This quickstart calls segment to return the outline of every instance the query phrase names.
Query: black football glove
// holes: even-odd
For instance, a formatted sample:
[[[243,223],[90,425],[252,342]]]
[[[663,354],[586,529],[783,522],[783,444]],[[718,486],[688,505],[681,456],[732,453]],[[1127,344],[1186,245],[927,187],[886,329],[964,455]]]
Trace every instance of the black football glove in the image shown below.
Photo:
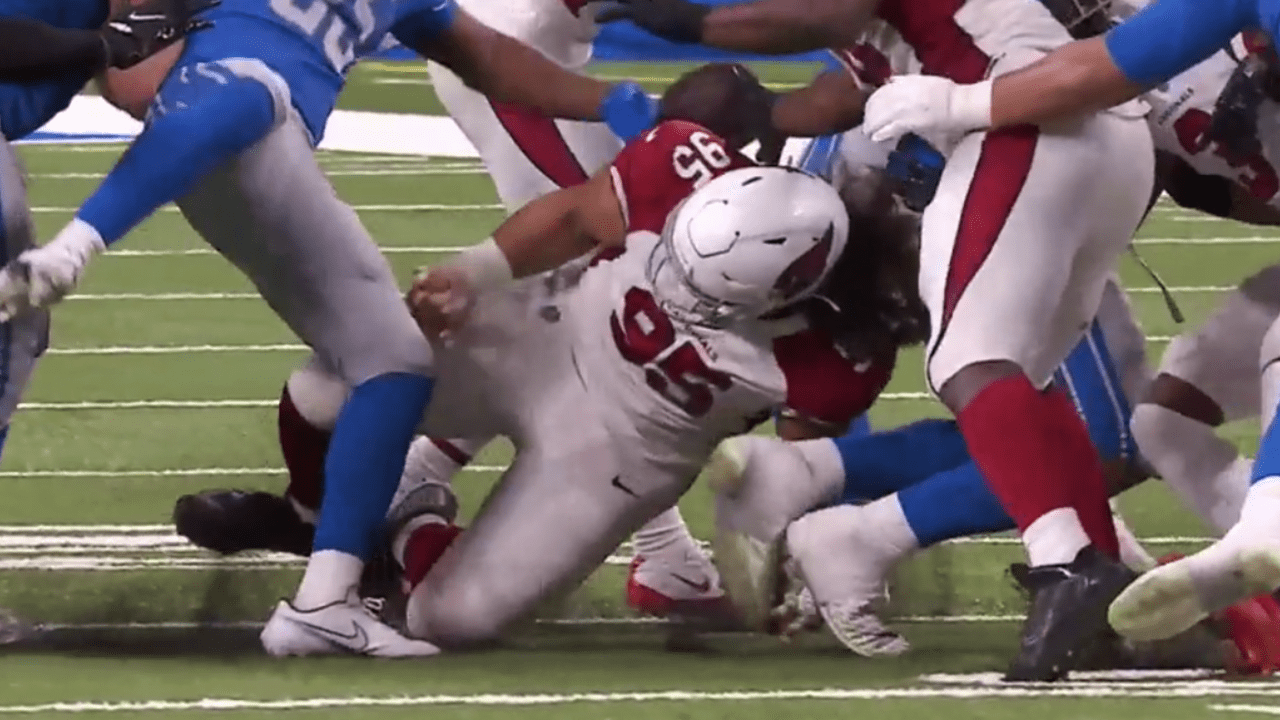
[[[110,17],[101,33],[108,50],[108,66],[120,68],[132,67],[191,33],[210,27],[212,22],[197,18],[198,14],[219,4],[220,0],[146,0],[141,3],[125,7]]]
[[[597,13],[596,20],[602,24],[627,19],[655,36],[677,43],[696,44],[701,42],[703,20],[712,8],[708,6],[686,0],[614,0]]]

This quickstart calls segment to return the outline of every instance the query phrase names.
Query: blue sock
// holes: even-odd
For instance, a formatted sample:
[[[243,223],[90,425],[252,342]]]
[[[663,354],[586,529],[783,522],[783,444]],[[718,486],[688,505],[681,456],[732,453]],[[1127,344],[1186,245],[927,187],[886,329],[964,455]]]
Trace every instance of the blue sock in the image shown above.
[[[1280,424],[1273,419],[1261,437],[1259,448],[1253,468],[1251,479],[1251,484],[1266,478],[1280,475]]]
[[[975,464],[971,461],[936,474],[924,481],[899,491],[899,501],[907,520],[921,547],[927,547],[942,541],[979,533],[994,532],[1012,529],[1015,524],[989,489]]]
[[[834,440],[842,459],[847,481],[840,501],[848,503],[878,499],[922,481],[939,472],[970,461],[962,435],[953,421],[929,418],[894,430],[863,436],[848,434]]]
[[[7,440],[7,436],[9,432],[11,426],[7,425],[2,429],[0,429],[0,456],[2,456],[4,447]]]
[[[325,488],[313,546],[314,551],[335,550],[368,560],[375,546],[383,520],[399,483],[407,453],[431,395],[433,381],[427,377],[405,373],[390,373],[373,378],[356,387],[339,415],[330,443],[324,470]]]

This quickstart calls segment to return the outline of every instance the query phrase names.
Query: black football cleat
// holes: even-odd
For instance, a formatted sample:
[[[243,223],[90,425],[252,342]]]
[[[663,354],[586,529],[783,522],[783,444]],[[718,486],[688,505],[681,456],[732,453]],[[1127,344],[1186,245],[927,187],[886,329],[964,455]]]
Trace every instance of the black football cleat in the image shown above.
[[[1079,665],[1108,632],[1107,615],[1109,605],[1137,575],[1117,561],[1110,559],[1091,545],[1081,550],[1072,563],[1031,567],[1020,565],[1010,568],[1013,575],[1031,596],[1030,608],[1022,629],[1020,648],[1004,679],[1013,682],[1050,682],[1060,680]]]
[[[226,555],[249,550],[265,550],[310,556],[315,527],[302,519],[287,498],[269,493],[234,490],[207,490],[197,494],[181,496],[175,503],[173,518],[177,532],[198,546]]]

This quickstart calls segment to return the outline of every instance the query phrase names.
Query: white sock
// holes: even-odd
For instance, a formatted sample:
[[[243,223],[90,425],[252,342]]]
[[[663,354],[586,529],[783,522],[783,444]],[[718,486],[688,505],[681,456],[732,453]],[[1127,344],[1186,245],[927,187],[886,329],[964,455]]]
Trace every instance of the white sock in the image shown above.
[[[646,558],[654,558],[664,556],[682,560],[691,552],[699,552],[699,546],[692,537],[676,505],[653,518],[635,533],[632,540],[635,553]]]
[[[1144,573],[1156,567],[1158,563],[1156,559],[1146,551],[1119,512],[1118,504],[1113,498],[1111,505],[1113,521],[1119,542],[1120,556],[1122,562],[1131,569],[1140,573]]]
[[[1248,486],[1253,463],[1240,456],[1236,447],[1219,436],[1215,428],[1158,405],[1145,403],[1135,408],[1131,426],[1142,455],[1183,501],[1199,518],[1220,535],[1237,523]]]
[[[309,610],[346,599],[351,590],[358,585],[365,563],[355,556],[335,550],[323,550],[312,553],[293,603],[299,610]]]
[[[912,529],[906,516],[897,493],[888,496],[862,506],[865,522],[895,562],[919,550],[919,542]]]
[[[1075,509],[1067,507],[1054,509],[1034,521],[1021,536],[1027,551],[1030,565],[1035,566],[1065,564],[1072,562],[1081,550],[1090,544]]]

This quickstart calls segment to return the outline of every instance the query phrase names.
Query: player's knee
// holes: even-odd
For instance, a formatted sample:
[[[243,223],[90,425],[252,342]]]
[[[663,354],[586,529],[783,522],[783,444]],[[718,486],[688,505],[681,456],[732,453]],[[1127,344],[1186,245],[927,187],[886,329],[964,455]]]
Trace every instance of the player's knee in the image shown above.
[[[508,609],[503,607],[503,597],[476,583],[465,582],[447,585],[445,589],[433,589],[430,576],[411,596],[406,621],[410,633],[446,648],[474,647],[495,642],[513,619]]]
[[[319,367],[314,363],[309,363],[291,374],[286,383],[286,388],[292,401],[300,416],[315,428],[332,428],[350,392],[349,386],[339,377]]]
[[[995,360],[972,363],[945,377],[934,368],[932,362],[928,369],[930,382],[938,391],[939,398],[954,413],[960,412],[980,393],[987,387],[1002,378],[1024,374],[1020,366],[1010,360]]]

